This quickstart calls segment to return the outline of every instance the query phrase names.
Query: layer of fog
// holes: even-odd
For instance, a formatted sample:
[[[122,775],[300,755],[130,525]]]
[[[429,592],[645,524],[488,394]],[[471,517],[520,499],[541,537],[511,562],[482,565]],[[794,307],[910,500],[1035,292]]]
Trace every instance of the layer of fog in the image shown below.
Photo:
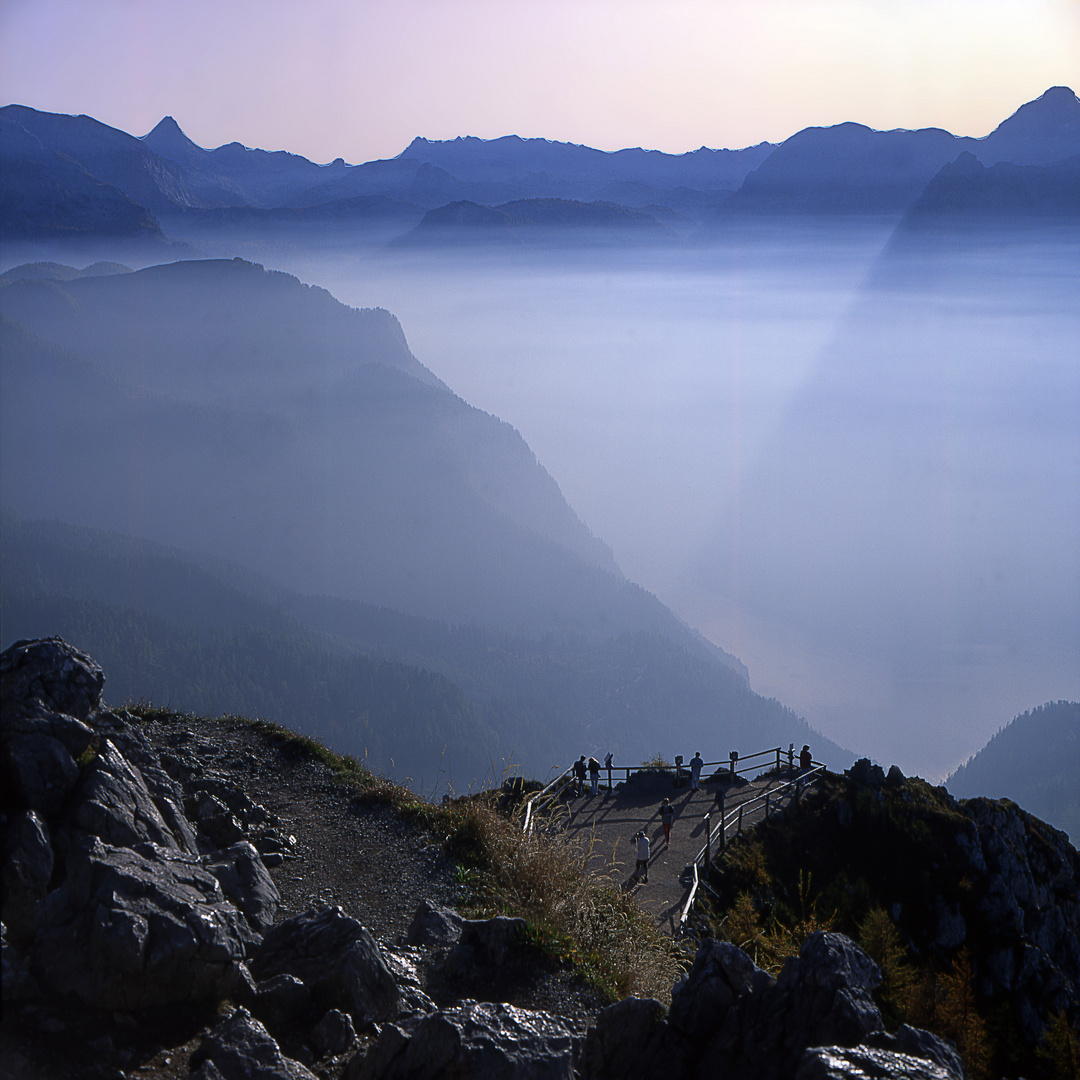
[[[923,775],[941,778],[1016,714],[1048,700],[1080,697],[1080,250],[1074,242],[982,249],[974,255],[917,251],[880,258],[891,227],[735,233],[710,249],[577,254],[546,259],[494,256],[390,260],[367,253],[276,253],[268,261],[356,306],[384,306],[399,316],[414,354],[462,397],[517,426],[587,524],[612,546],[623,570],[749,666],[755,690],[778,698],[838,742]]]

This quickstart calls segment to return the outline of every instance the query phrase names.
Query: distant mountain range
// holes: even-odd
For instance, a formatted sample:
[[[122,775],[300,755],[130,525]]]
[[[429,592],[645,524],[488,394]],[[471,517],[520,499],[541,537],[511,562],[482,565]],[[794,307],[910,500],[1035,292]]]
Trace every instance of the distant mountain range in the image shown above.
[[[348,166],[342,159],[320,166],[296,155],[252,149],[233,143],[210,150],[197,147],[168,116],[141,140],[88,118],[47,114],[18,104],[0,108],[0,238],[8,243],[29,240],[116,239],[161,246],[168,241],[198,245],[248,232],[311,230],[320,239],[337,236],[377,247],[408,234],[408,247],[465,239],[534,241],[550,230],[581,243],[616,240],[670,243],[727,221],[793,215],[901,215],[910,208],[924,224],[941,212],[1078,220],[1080,201],[1067,160],[1080,156],[1080,102],[1071,89],[1056,86],[1021,108],[984,139],[957,137],[941,129],[878,131],[853,123],[803,130],[777,146],[765,143],[739,150],[700,149],[680,156],[633,148],[609,153],[582,146],[513,136],[492,140],[461,138],[440,143],[417,138],[396,158]],[[977,161],[993,176],[973,185],[967,160]]]

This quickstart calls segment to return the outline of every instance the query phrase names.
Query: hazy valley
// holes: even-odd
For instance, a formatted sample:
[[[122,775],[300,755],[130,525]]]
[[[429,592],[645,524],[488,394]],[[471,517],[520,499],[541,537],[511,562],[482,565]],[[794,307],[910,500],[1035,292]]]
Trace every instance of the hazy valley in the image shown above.
[[[136,268],[180,259],[228,260],[80,278],[52,268],[41,281],[6,280],[2,291],[5,533],[19,537],[20,562],[5,557],[5,641],[47,629],[42,598],[104,605],[178,626],[206,643],[206,616],[179,617],[175,589],[155,606],[120,583],[150,581],[148,568],[208,555],[264,575],[240,606],[256,597],[318,654],[379,657],[447,680],[427,746],[398,749],[392,709],[338,748],[409,760],[407,772],[427,780],[441,770],[443,726],[471,747],[457,777],[514,753],[530,772],[579,748],[642,755],[694,751],[699,743],[831,742],[940,779],[1006,722],[1045,701],[1080,698],[1080,208],[1075,185],[1077,98],[1061,87],[1025,107],[984,140],[958,139],[946,132],[876,132],[854,125],[809,130],[775,146],[673,156],[634,150],[612,155],[542,140],[415,142],[397,160],[323,165],[232,145],[205,152],[165,120],[143,141],[83,118],[4,108],[3,265],[56,260],[79,268],[108,257]],[[112,542],[125,551],[111,578],[118,592],[87,595],[59,560],[31,568],[36,542],[28,520],[53,519],[157,542],[175,550],[156,562],[126,542],[76,535],[54,540],[74,563]],[[264,694],[269,710],[299,698]]]

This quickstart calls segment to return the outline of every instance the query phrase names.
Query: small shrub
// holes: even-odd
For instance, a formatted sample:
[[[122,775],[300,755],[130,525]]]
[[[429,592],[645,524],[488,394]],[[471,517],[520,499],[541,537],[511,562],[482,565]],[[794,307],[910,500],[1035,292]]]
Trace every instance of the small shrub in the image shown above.
[[[642,769],[649,771],[667,771],[674,768],[674,764],[666,759],[662,753],[658,752],[652,756],[642,761],[641,764]]]
[[[1060,1010],[1053,1018],[1047,1028],[1037,1052],[1038,1059],[1044,1064],[1052,1080],[1080,1080],[1080,1039],[1076,1030],[1070,1026],[1065,1010]]]

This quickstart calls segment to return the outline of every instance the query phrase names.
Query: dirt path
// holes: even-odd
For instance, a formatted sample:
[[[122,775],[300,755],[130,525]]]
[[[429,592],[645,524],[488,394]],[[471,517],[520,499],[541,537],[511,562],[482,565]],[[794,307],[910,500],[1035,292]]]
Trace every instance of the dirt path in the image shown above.
[[[571,798],[556,811],[568,833],[589,845],[592,851],[591,869],[610,874],[616,885],[633,892],[637,902],[654,916],[659,927],[674,934],[689,890],[680,878],[704,846],[706,833],[705,814],[712,812],[715,827],[716,793],[725,790],[724,814],[778,786],[776,780],[764,778],[734,787],[707,779],[696,792],[686,787],[676,789],[670,778],[641,775],[616,785],[613,791],[602,785],[597,796],[589,796],[587,785],[585,796]],[[648,882],[634,878],[636,846],[631,839],[640,829],[645,831],[651,844]],[[659,807],[666,795],[676,810],[670,845],[664,841]],[[743,829],[755,824],[765,814],[762,806],[744,815]],[[735,825],[728,826],[728,839],[735,833]]]

